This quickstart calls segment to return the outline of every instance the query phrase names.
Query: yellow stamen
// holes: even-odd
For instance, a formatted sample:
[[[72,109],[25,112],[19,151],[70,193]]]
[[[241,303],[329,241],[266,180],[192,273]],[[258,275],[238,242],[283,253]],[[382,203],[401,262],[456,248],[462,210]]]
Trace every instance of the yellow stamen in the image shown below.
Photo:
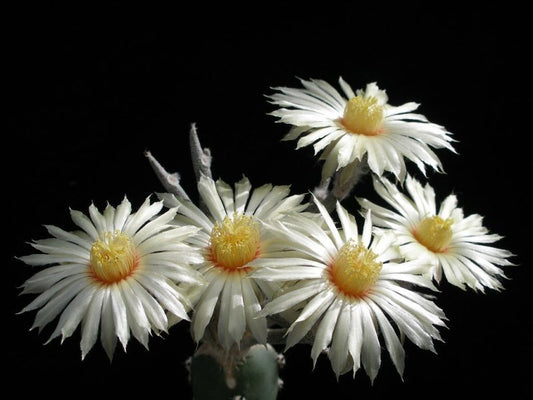
[[[378,135],[382,132],[383,112],[383,107],[378,104],[377,98],[370,96],[365,97],[361,95],[359,95],[349,100],[345,108],[343,117],[341,122],[344,127],[352,133],[370,136]]]
[[[139,262],[137,252],[129,236],[116,230],[115,232],[107,232],[103,235],[103,239],[95,241],[92,246],[90,254],[90,269],[94,278],[104,284],[109,284],[117,282],[129,276],[137,267]]]
[[[331,282],[344,294],[351,297],[361,297],[378,281],[382,266],[382,262],[376,261],[377,255],[360,243],[350,240],[342,246],[329,269]]]
[[[232,219],[225,217],[221,224],[217,222],[212,230],[210,240],[210,258],[217,266],[230,271],[234,271],[244,266],[257,257],[260,245],[260,239],[259,228],[253,218],[235,213]]]
[[[417,227],[413,232],[414,237],[429,250],[436,253],[441,253],[446,251],[452,239],[452,231],[451,226],[453,222],[451,218],[444,220],[440,216],[426,217]]]

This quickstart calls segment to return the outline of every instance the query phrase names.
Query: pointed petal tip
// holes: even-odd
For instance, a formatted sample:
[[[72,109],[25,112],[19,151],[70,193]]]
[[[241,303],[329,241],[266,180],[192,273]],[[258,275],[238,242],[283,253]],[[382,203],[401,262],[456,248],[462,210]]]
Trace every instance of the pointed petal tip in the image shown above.
[[[109,360],[110,364],[114,361],[113,360],[114,353],[108,353],[106,350],[106,354]]]
[[[81,360],[84,361],[86,357],[89,353],[92,348],[92,346],[88,348],[84,348],[87,346],[82,346],[84,345],[80,343]]]

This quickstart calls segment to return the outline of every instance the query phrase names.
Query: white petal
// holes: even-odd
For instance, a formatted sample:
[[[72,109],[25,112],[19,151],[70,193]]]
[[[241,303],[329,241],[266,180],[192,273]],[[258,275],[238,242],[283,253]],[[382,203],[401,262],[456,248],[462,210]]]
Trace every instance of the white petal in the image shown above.
[[[42,294],[48,298],[60,288],[59,286],[49,292],[49,289],[63,279],[67,278],[72,279],[79,279],[85,277],[87,273],[87,266],[80,264],[61,264],[43,269],[35,274],[23,283],[23,288],[24,288],[21,294],[47,292]]]
[[[211,233],[213,226],[213,222],[194,204],[190,201],[186,200],[180,200],[180,206],[178,210],[179,215],[176,217],[176,221],[180,217],[185,220],[183,223],[189,225],[187,224],[191,224],[202,228],[205,232]]]
[[[502,288],[501,282],[498,279],[498,277],[505,277],[502,270],[496,266],[492,264],[481,259],[476,260],[476,262],[460,255],[456,255],[456,263],[462,263],[464,267],[468,269],[472,274],[476,276],[479,285],[480,285],[494,289],[499,290]],[[482,290],[481,288],[477,287],[477,288]]]
[[[361,353],[363,342],[363,331],[361,309],[365,305],[361,306],[361,301],[354,301],[351,305],[351,323],[348,341],[348,352],[352,358],[353,366],[353,372],[354,376],[357,371],[361,365]]]
[[[189,246],[181,244],[178,246],[176,245],[174,250],[168,250],[163,252],[153,253],[143,255],[140,261],[145,267],[155,264],[174,266],[175,265],[200,264],[204,262],[205,258],[199,253],[197,248],[192,248]]]
[[[367,199],[357,198],[358,202],[362,209],[361,211],[363,212],[370,209],[372,212],[373,222],[375,226],[386,227],[392,228],[398,226],[407,225],[407,221],[404,216],[388,209],[371,202]]]
[[[422,297],[419,293],[401,286],[392,282],[384,281],[379,281],[376,287],[380,290],[385,289],[387,292],[390,299],[407,311],[416,316],[418,320],[428,325],[445,326],[444,322],[441,320],[445,318],[443,310],[438,307],[432,300]],[[431,332],[436,331],[431,328]]]
[[[324,137],[313,144],[314,152],[316,154],[320,152],[322,150],[327,146],[331,144],[341,137],[347,134],[347,133],[344,129],[338,128],[337,129]],[[335,157],[331,157],[334,159],[335,163],[335,167],[333,167],[333,170],[337,169],[336,168],[336,155]]]
[[[181,242],[189,238],[198,232],[198,228],[193,226],[185,226],[183,227],[175,228],[155,234],[136,246],[138,252],[142,255],[159,252],[169,251],[175,249],[180,249]],[[136,237],[134,241],[138,241]]]
[[[292,229],[288,229],[288,227],[279,225],[280,231],[278,232],[285,242],[286,247],[295,249],[312,258],[322,262],[327,265],[329,263],[336,252],[335,246],[331,243],[328,247],[327,242],[323,243],[309,236],[313,236],[313,234],[304,234]],[[316,233],[320,233],[320,236],[325,236],[322,229],[318,228]]]
[[[117,341],[117,338],[115,334],[115,330],[113,313],[113,309],[111,303],[111,296],[109,287],[106,287],[103,293],[101,319],[101,327],[100,332],[101,342],[107,355],[110,360],[112,360]]]
[[[219,312],[217,325],[218,341],[223,348],[227,350],[234,344],[234,340],[230,332],[232,296],[232,277],[228,275],[221,293],[219,303]]]
[[[330,235],[312,219],[299,215],[294,216],[289,216],[284,220],[284,224],[279,226],[283,232],[283,238],[286,246],[302,252],[327,265],[337,254],[337,248]]]
[[[136,281],[132,279],[128,282],[136,296],[142,304],[143,309],[150,322],[153,327],[159,331],[165,331],[167,328],[168,321],[164,310],[161,306],[152,296],[149,292]]]
[[[346,101],[339,93],[336,89],[327,82],[323,80],[317,79],[313,79],[308,83],[302,80],[303,86],[306,87],[314,92],[322,99],[326,101],[330,104],[341,113],[344,111]]]
[[[102,304],[105,294],[105,290],[97,290],[93,295],[85,317],[82,322],[82,329],[80,345],[83,360],[94,345],[97,339],[102,309]]]
[[[146,268],[153,272],[165,277],[178,284],[183,282],[195,284],[204,284],[204,279],[201,273],[193,269],[189,266],[185,266],[177,264],[173,264],[169,262],[169,263],[152,264]]]
[[[202,199],[209,210],[212,216],[218,221],[223,221],[227,214],[216,187],[215,183],[212,179],[202,175],[198,183],[198,190]]]
[[[428,185],[424,187],[416,180],[409,175],[406,179],[406,188],[413,201],[416,205],[418,209],[421,216],[434,215],[436,214],[435,193],[432,187]]]
[[[274,88],[283,93],[277,93],[271,96],[274,101],[274,103],[285,107],[289,107],[301,110],[308,110],[317,113],[317,118],[321,115],[330,119],[338,117],[339,112],[343,112],[335,102],[328,101],[327,95],[325,96],[323,91],[319,89],[311,82],[300,80],[306,89],[292,88],[282,87],[284,88]],[[286,112],[294,111],[287,109],[282,109]]]
[[[233,189],[227,183],[220,179],[215,182],[216,189],[222,202],[226,211],[226,214],[231,215],[235,212],[234,196]]]
[[[412,315],[394,303],[388,300],[386,295],[381,295],[376,292],[376,293],[369,295],[370,299],[376,303],[396,324],[399,328],[401,332],[405,334],[410,340],[420,348],[432,350],[434,349],[431,336],[427,333],[415,316]]]
[[[83,264],[87,262],[87,257],[82,257],[66,254],[31,254],[31,255],[19,257],[19,259],[29,265],[39,265],[37,266],[45,265],[65,263],[74,264]]]
[[[131,204],[125,196],[120,205],[116,209],[114,220],[114,229],[117,230],[122,231],[125,223],[132,210]]]
[[[425,287],[436,291],[437,289],[429,278],[425,276],[397,273],[399,274],[390,273],[392,274],[383,275],[379,278],[383,280],[401,281],[405,282],[419,286]],[[426,270],[427,272],[427,267]]]
[[[72,232],[68,232],[58,227],[50,225],[45,225],[45,227],[50,234],[56,238],[71,242],[77,244],[86,250],[90,250],[92,246],[92,240],[87,237],[82,237],[78,234]]]
[[[246,214],[250,215],[254,214],[257,208],[262,202],[266,196],[270,193],[273,187],[271,184],[266,184],[254,189],[251,196],[246,209]]]
[[[53,238],[39,240],[31,244],[34,248],[44,253],[62,255],[72,255],[75,259],[79,259],[89,261],[90,254],[88,250],[84,247],[82,247],[77,244],[67,241],[59,239]]]
[[[70,301],[76,295],[87,286],[87,279],[75,276],[65,279],[38,297],[22,311],[27,311],[43,303],[46,299],[46,304],[37,313],[31,329],[38,327],[40,328],[45,326],[57,317],[63,310]]]
[[[342,228],[344,237],[344,241],[346,242],[353,238],[356,239],[358,236],[358,228],[354,217],[348,213],[344,207],[337,201],[336,208],[337,214],[341,223]]]
[[[399,114],[393,113],[397,111],[395,110],[390,110],[396,108],[400,108],[398,107],[387,107],[385,114],[385,118],[388,120],[411,120],[423,122],[429,122],[425,116],[421,114],[415,113],[407,113]]]
[[[302,134],[310,129],[310,127],[306,126],[292,126],[290,130],[281,140],[284,141],[294,140],[298,138]]]
[[[136,245],[140,244],[146,239],[155,235],[168,227],[168,223],[173,219],[176,213],[176,209],[170,209],[163,214],[152,220],[136,232],[133,238]]]
[[[90,236],[93,242],[99,239],[99,234],[96,229],[94,225],[89,218],[79,211],[75,210],[70,210],[71,217],[74,223]]]
[[[117,285],[114,285],[110,287],[109,292],[114,325],[115,329],[115,335],[117,336],[123,347],[125,351],[129,340],[130,334],[128,323],[127,315],[126,306],[122,297],[121,291]]]
[[[264,316],[281,312],[286,310],[305,300],[321,291],[324,285],[323,281],[316,281],[303,281],[299,284],[296,285],[287,292],[277,297],[265,305],[259,315]]]
[[[399,191],[395,185],[384,179],[380,181],[374,179],[374,187],[377,193],[413,225],[420,219],[419,213],[416,207],[411,200],[401,193]]]
[[[141,271],[133,276],[134,278],[152,294],[164,308],[182,319],[188,320],[187,311],[182,303],[183,300],[181,295],[177,291],[175,287],[171,285],[171,283],[164,280],[157,274],[150,273],[150,271]]]
[[[388,319],[377,305],[368,298],[367,302],[377,320],[381,332],[384,338],[387,349],[394,364],[401,377],[403,375],[405,360],[405,352],[400,341]]]
[[[292,103],[285,101],[286,105],[298,107],[300,109],[289,109],[283,108],[270,113],[270,115],[280,117],[279,122],[283,122],[287,124],[298,126],[305,126],[308,128],[318,128],[333,125],[335,120],[339,118],[339,114],[338,111],[330,108],[324,103],[320,103],[314,106],[314,110],[306,110],[306,105],[301,102],[300,104]],[[309,104],[312,102],[307,102],[305,103]]]
[[[251,184],[247,177],[243,177],[239,182],[235,183],[235,211],[239,213],[244,213],[245,207],[249,197],[251,189]]]
[[[274,256],[274,253],[268,252],[264,256],[257,258],[249,263],[248,262],[248,266],[254,267],[259,270],[262,268],[282,269],[286,267],[297,266],[305,266],[311,268],[320,269],[324,269],[327,267],[322,263],[314,260],[298,257],[291,257],[289,252],[282,252],[281,254]],[[251,273],[255,274],[257,271]]]
[[[335,244],[338,248],[342,247],[344,243],[343,243],[342,239],[334,222],[329,213],[319,200],[314,197],[313,196],[313,200],[323,218],[324,221],[328,227],[333,237]]]
[[[199,304],[195,310],[192,322],[192,328],[194,340],[198,342],[202,339],[206,327],[211,319],[221,291],[224,286],[226,279],[226,275],[220,274],[214,274],[205,278],[210,282],[210,283],[198,302]]]
[[[371,215],[371,211],[369,209],[366,213],[365,220],[363,228],[362,237],[361,239],[363,244],[366,248],[370,248],[370,243],[372,236],[372,228],[373,228]]]
[[[326,349],[331,341],[332,336],[337,320],[340,311],[343,303],[341,300],[334,300],[328,310],[323,317],[318,326],[311,351],[311,356],[313,360],[313,366],[316,366],[316,361],[323,350]]]
[[[509,265],[509,262],[504,259],[513,255],[509,252],[498,248],[485,245],[480,245],[473,243],[454,243],[451,251],[459,253],[473,260],[480,258],[499,265]]]
[[[372,96],[377,98],[380,105],[387,105],[388,99],[388,97],[385,90],[380,90],[376,82],[372,82],[367,84],[365,88],[364,95],[366,97]],[[360,93],[363,91],[359,90],[356,92]]]
[[[114,223],[115,209],[116,208],[112,207],[109,203],[105,207],[103,215],[105,220],[105,226],[106,231],[111,231],[111,232],[115,231]]]
[[[345,167],[357,157],[354,155],[354,151],[358,138],[353,135],[343,135],[335,145],[335,149],[334,150],[337,154],[337,171]]]
[[[235,342],[239,343],[246,328],[246,320],[243,297],[242,294],[241,278],[238,274],[234,274],[229,281],[231,285],[229,308],[229,333]]]
[[[148,197],[141,206],[136,213],[130,215],[124,225],[123,232],[127,234],[132,237],[135,236],[136,232],[148,221],[153,217],[159,213],[163,206],[163,202],[158,202],[151,204]]]
[[[277,208],[282,200],[287,197],[290,191],[290,186],[275,186],[265,195],[261,202],[255,210],[254,215],[261,219],[273,218],[277,218]]]
[[[420,104],[413,102],[410,102],[406,103],[402,104],[404,105],[396,106],[391,106],[387,107],[386,118],[389,118],[390,116],[407,113],[416,110],[420,105]]]
[[[322,269],[306,266],[287,266],[289,267],[277,268],[273,268],[265,267],[255,271],[251,276],[255,279],[263,279],[271,282],[278,281],[283,281],[305,279],[318,279],[322,277],[324,273]]]
[[[96,229],[100,234],[106,232],[107,230],[107,226],[106,221],[104,217],[98,210],[94,204],[91,204],[89,208],[89,214],[92,221],[92,222],[96,228]]]
[[[362,363],[372,383],[373,382],[379,370],[381,362],[381,351],[376,329],[372,318],[370,309],[366,303],[361,303],[361,312],[363,331],[363,344],[361,353],[362,359]]]
[[[286,343],[285,350],[297,344],[304,336],[308,334],[311,329],[322,316],[330,306],[335,297],[332,291],[324,290],[323,292],[318,294],[310,300],[296,320],[289,328]]]
[[[399,153],[395,147],[393,142],[388,135],[384,135],[377,138],[374,143],[376,147],[379,147],[379,151],[382,155],[384,163],[383,168],[386,170],[393,172],[400,182],[404,181],[405,175],[405,167],[404,160],[401,153]]]
[[[305,147],[312,144],[317,141],[339,130],[339,128],[335,126],[327,126],[325,127],[316,129],[302,137],[297,141],[296,149],[301,149],[299,148]]]
[[[256,340],[260,343],[265,344],[267,340],[267,322],[265,317],[256,317],[256,314],[260,312],[261,306],[253,288],[253,281],[249,279],[242,279],[242,295],[245,308],[246,322]]]
[[[356,96],[350,85],[344,81],[342,77],[339,77],[339,84],[344,92],[347,98],[350,99]]]
[[[55,330],[51,335],[48,342],[61,334],[62,336],[62,343],[66,338],[70,337],[77,328],[81,321],[83,319],[91,301],[92,297],[97,289],[94,285],[89,285],[79,292],[63,311],[60,317]]]
[[[127,314],[128,324],[134,336],[144,347],[148,349],[148,338],[150,331],[150,324],[141,301],[132,288],[129,283],[129,281],[135,282],[131,279],[129,280],[124,280],[119,283],[122,296],[126,306]]]
[[[349,353],[346,351],[348,347],[348,338],[350,333],[351,323],[351,317],[350,304],[346,302],[342,306],[339,313],[333,334],[331,345],[328,355],[330,359],[333,371],[334,371],[337,377],[341,374],[344,369],[347,362],[347,357]]]

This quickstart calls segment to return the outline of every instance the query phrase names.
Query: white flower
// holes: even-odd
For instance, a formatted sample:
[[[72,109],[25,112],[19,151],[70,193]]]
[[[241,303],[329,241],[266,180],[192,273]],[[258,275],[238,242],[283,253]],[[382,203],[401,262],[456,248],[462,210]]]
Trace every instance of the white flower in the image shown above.
[[[338,376],[352,369],[355,374],[362,364],[372,382],[377,375],[381,362],[380,335],[398,372],[402,375],[404,367],[404,350],[397,334],[404,335],[421,348],[434,351],[433,339],[441,339],[436,326],[444,326],[442,310],[431,301],[405,286],[417,286],[434,289],[430,280],[421,276],[424,266],[416,262],[398,262],[396,249],[391,242],[391,235],[373,235],[370,212],[367,216],[360,236],[355,219],[337,202],[336,210],[341,224],[340,230],[322,204],[315,199],[315,203],[319,209],[323,222],[313,220],[302,215],[287,218],[283,225],[278,225],[280,238],[293,253],[293,257],[280,259],[251,274],[253,278],[276,282],[287,281],[288,287],[266,305],[260,315],[268,315],[294,308],[300,311],[287,332],[286,347],[291,347],[307,335],[314,337],[311,354],[315,364],[318,357],[326,348],[334,372]]]
[[[248,275],[258,267],[254,264],[280,255],[279,246],[261,222],[269,220],[278,220],[284,217],[286,213],[299,212],[308,206],[301,203],[303,195],[289,196],[289,187],[266,184],[253,190],[249,181],[246,177],[236,183],[234,189],[221,180],[214,181],[203,175],[197,184],[201,200],[207,209],[207,214],[190,201],[181,199],[167,193],[160,195],[169,207],[180,206],[176,218],[176,223],[197,226],[201,229],[197,236],[191,239],[191,243],[199,248],[205,260],[197,266],[208,283],[194,304],[195,308],[192,320],[192,334],[195,341],[202,340],[207,327],[212,321],[214,336],[224,348],[228,349],[234,344],[239,344],[245,332],[249,331],[258,342],[266,344],[267,326],[266,317],[256,318],[256,314],[261,310],[261,304],[264,299],[273,289],[263,282],[258,283]]]
[[[398,179],[403,180],[406,174],[404,157],[415,163],[421,171],[425,172],[425,163],[435,170],[441,171],[442,167],[438,157],[430,148],[447,148],[453,151],[450,134],[441,126],[428,122],[424,116],[413,112],[418,108],[419,104],[410,102],[397,107],[388,104],[388,98],[384,90],[380,90],[375,82],[368,84],[365,90],[358,90],[354,93],[352,88],[340,77],[339,84],[344,93],[344,97],[328,83],[322,80],[300,80],[304,88],[274,87],[279,93],[268,96],[273,104],[283,107],[270,114],[279,118],[278,122],[286,123],[294,126],[283,140],[293,140],[299,138],[296,149],[313,144],[315,154],[323,151],[320,158],[325,160],[322,171],[322,179],[328,178],[340,169],[366,160],[371,170],[380,177],[386,171],[392,172]]]
[[[112,359],[118,338],[125,350],[131,334],[146,347],[152,330],[158,333],[167,329],[169,315],[189,320],[187,313],[190,303],[177,286],[181,281],[199,285],[203,282],[200,274],[189,265],[193,262],[198,262],[199,256],[183,241],[198,231],[196,227],[176,227],[170,224],[176,213],[175,208],[157,216],[163,206],[162,202],[150,203],[148,197],[136,213],[131,213],[131,203],[125,198],[116,209],[109,204],[101,214],[93,204],[89,208],[89,217],[79,211],[71,210],[71,219],[82,230],[69,232],[55,226],[45,226],[53,238],[34,241],[31,245],[42,253],[20,257],[26,264],[46,267],[25,282],[23,292],[39,294],[22,312],[40,309],[37,313],[32,328],[42,328],[60,315],[56,328],[51,335],[49,341],[61,335],[62,341],[72,335],[81,322],[81,350],[83,359],[96,342],[99,330],[101,342],[109,358]]]
[[[504,274],[500,266],[513,265],[506,259],[513,255],[508,251],[487,245],[497,241],[502,237],[495,234],[489,234],[487,229],[482,225],[482,217],[476,213],[465,217],[462,209],[457,207],[457,199],[455,195],[450,195],[443,200],[437,212],[434,189],[428,184],[424,185],[408,175],[405,186],[408,195],[402,194],[395,185],[386,180],[374,181],[375,190],[395,211],[390,210],[364,199],[358,199],[362,209],[371,209],[376,225],[394,230],[397,236],[397,243],[403,256],[408,260],[425,259],[428,266],[430,276],[440,283],[443,271],[448,282],[463,289],[467,286],[483,292],[485,287],[499,290],[503,287],[498,278],[503,278]]]

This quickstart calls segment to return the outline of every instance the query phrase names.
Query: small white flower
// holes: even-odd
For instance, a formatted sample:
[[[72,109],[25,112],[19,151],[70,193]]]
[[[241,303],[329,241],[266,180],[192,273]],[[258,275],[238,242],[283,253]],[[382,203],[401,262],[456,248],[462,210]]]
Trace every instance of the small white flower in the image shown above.
[[[504,278],[504,273],[500,267],[513,264],[507,259],[513,255],[508,251],[487,245],[502,238],[498,235],[489,233],[482,223],[482,217],[476,213],[465,217],[462,209],[457,207],[457,199],[455,195],[450,195],[443,200],[437,212],[434,189],[428,184],[424,185],[408,175],[405,186],[408,195],[401,193],[397,187],[387,180],[374,181],[375,190],[395,211],[390,210],[364,199],[358,199],[362,209],[371,209],[376,225],[394,230],[397,236],[397,243],[403,256],[408,260],[426,259],[430,276],[440,283],[443,271],[447,282],[463,289],[467,286],[475,290],[484,291],[485,287],[500,290],[502,285],[498,278]]]
[[[301,203],[303,195],[289,195],[289,187],[266,184],[253,190],[249,180],[245,177],[235,184],[233,188],[221,180],[214,181],[203,175],[197,184],[201,200],[207,209],[207,214],[191,202],[168,194],[160,194],[167,206],[172,207],[179,205],[178,214],[175,219],[178,224],[194,225],[202,229],[190,242],[200,250],[203,255],[203,263],[197,265],[198,269],[204,276],[207,282],[205,289],[199,293],[194,303],[195,308],[192,320],[192,334],[195,341],[202,340],[207,327],[211,326],[213,335],[224,348],[228,349],[234,344],[239,344],[246,331],[250,332],[259,343],[266,343],[267,324],[266,317],[256,318],[264,298],[274,290],[271,285],[251,279],[249,274],[257,268],[256,263],[280,256],[280,246],[271,236],[269,230],[263,225],[263,221],[283,219],[286,214],[303,210],[308,206]]]
[[[372,382],[377,375],[381,362],[380,335],[400,376],[404,368],[404,351],[398,334],[404,335],[419,347],[434,351],[433,339],[441,340],[437,326],[444,326],[442,310],[431,301],[406,286],[417,286],[434,289],[430,280],[422,276],[423,265],[416,262],[400,262],[390,234],[373,235],[370,213],[367,215],[361,236],[354,218],[338,202],[336,210],[341,224],[340,230],[322,204],[315,199],[322,221],[317,221],[302,215],[288,217],[282,225],[278,224],[278,236],[292,252],[292,257],[277,260],[252,273],[253,278],[276,282],[286,282],[288,286],[268,303],[259,315],[268,315],[292,309],[299,310],[289,329],[286,341],[287,349],[309,335],[314,336],[311,355],[315,364],[318,357],[326,348],[334,372],[338,376],[352,369],[354,374],[362,365]]]
[[[435,170],[442,171],[442,166],[437,156],[430,148],[446,148],[453,151],[451,135],[441,126],[428,122],[424,116],[413,112],[418,108],[419,104],[411,102],[396,107],[388,104],[388,98],[384,90],[380,90],[375,83],[369,83],[364,90],[355,91],[340,77],[339,84],[346,97],[342,96],[334,87],[322,80],[300,80],[304,88],[291,88],[281,87],[273,88],[279,92],[269,96],[273,104],[283,107],[270,114],[279,118],[278,122],[286,123],[294,126],[283,140],[293,140],[299,138],[296,149],[313,144],[315,154],[323,151],[320,158],[325,160],[322,171],[322,179],[328,178],[340,169],[366,160],[371,170],[380,177],[386,171],[392,172],[398,179],[403,180],[406,174],[405,158],[413,162],[424,172],[426,164]]]
[[[22,293],[39,294],[22,312],[40,309],[37,313],[32,328],[42,328],[60,316],[56,328],[50,337],[49,341],[61,335],[62,341],[72,335],[81,322],[81,350],[83,359],[97,341],[99,330],[101,342],[109,358],[112,359],[118,338],[125,350],[131,334],[146,347],[152,330],[157,333],[168,330],[168,315],[188,320],[187,311],[190,307],[190,303],[177,286],[180,282],[199,284],[203,283],[201,275],[189,265],[199,261],[199,256],[183,240],[198,232],[196,227],[176,227],[170,224],[176,213],[175,208],[157,216],[163,206],[162,202],[150,203],[148,197],[136,213],[131,213],[131,203],[125,198],[116,209],[109,204],[101,214],[93,204],[89,208],[89,217],[79,211],[71,210],[72,221],[82,230],[69,232],[55,226],[45,226],[53,238],[34,241],[31,245],[42,253],[20,257],[26,264],[46,267],[25,282]]]

